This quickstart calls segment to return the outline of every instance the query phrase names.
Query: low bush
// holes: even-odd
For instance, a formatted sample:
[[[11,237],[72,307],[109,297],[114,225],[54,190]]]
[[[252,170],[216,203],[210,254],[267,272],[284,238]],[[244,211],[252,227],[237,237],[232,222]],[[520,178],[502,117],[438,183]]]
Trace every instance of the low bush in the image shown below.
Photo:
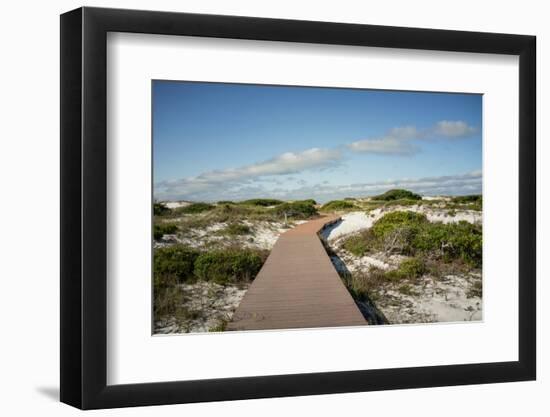
[[[227,203],[225,203],[217,206],[214,212],[208,214],[221,215],[240,216],[244,216],[248,215],[254,211],[254,208],[245,206]]]
[[[466,195],[462,196],[457,196],[453,197],[451,201],[455,203],[463,204],[474,203],[481,203],[482,201],[482,195]]]
[[[276,214],[280,216],[284,216],[285,215],[290,218],[303,219],[309,218],[318,214],[317,210],[313,204],[306,202],[297,201],[290,203],[284,203],[279,205],[273,209]]]
[[[303,200],[297,200],[293,202],[304,203],[313,205],[317,205],[317,201],[313,199],[307,199]]]
[[[374,223],[371,229],[349,237],[343,243],[343,248],[357,256],[362,256],[370,250],[382,250],[388,253],[395,253],[412,256],[428,256],[446,261],[460,260],[479,268],[482,264],[482,226],[478,224],[472,224],[465,221],[446,224],[438,222],[430,223],[424,215],[412,212],[396,211],[387,214]]]
[[[194,279],[194,264],[199,255],[197,250],[181,245],[176,245],[168,247],[156,249],[154,253],[153,267],[154,283],[154,287],[155,291],[159,289],[169,287],[179,283]]]
[[[283,203],[283,201],[275,199],[259,198],[257,199],[251,199],[240,202],[240,204],[246,205],[259,206],[264,207],[275,206]]]
[[[460,222],[447,225],[448,227],[448,235],[446,241],[441,242],[442,249],[445,255],[450,259],[459,258],[473,265],[480,267],[482,263],[482,254],[483,246],[481,226],[472,224],[465,221]]]
[[[412,206],[422,204],[422,201],[417,200],[405,199],[399,199],[395,200],[387,201],[381,204],[384,207],[407,206]]]
[[[463,221],[447,224],[439,223],[431,223],[429,227],[422,228],[416,236],[413,244],[418,250],[426,252],[432,251],[441,254],[445,260],[460,259],[476,267],[480,267],[482,263],[482,230],[481,225],[473,224]]]
[[[402,261],[398,268],[401,274],[406,277],[415,278],[421,277],[426,271],[426,266],[425,261],[421,258],[416,257],[410,258]]]
[[[186,206],[180,207],[174,210],[178,213],[185,214],[194,214],[201,213],[207,211],[213,210],[215,207],[214,205],[206,203],[199,202],[197,203],[192,203]]]
[[[405,228],[416,229],[423,225],[428,223],[427,217],[423,214],[407,211],[394,211],[385,215],[375,223],[372,228],[372,231],[375,237],[380,238],[384,238],[396,230]]]
[[[207,252],[199,255],[194,264],[194,273],[197,278],[202,280],[215,282],[220,284],[224,284],[242,282],[248,282],[254,279],[268,255],[263,251],[236,249],[223,250]]]
[[[222,234],[232,236],[245,235],[253,233],[251,229],[248,225],[240,223],[230,223],[228,226],[221,230],[220,229],[220,234]]]
[[[407,259],[403,260],[397,269],[386,272],[386,274],[389,278],[393,280],[412,279],[418,278],[425,274],[427,270],[425,261],[421,258],[417,257]]]
[[[163,203],[159,202],[154,202],[153,205],[153,214],[156,216],[161,216],[170,213],[171,210]]]
[[[341,200],[333,200],[323,205],[321,209],[324,211],[334,211],[345,210],[356,209],[357,207],[356,205],[349,201]]]
[[[242,220],[247,219],[251,219],[258,215],[262,215],[267,209],[261,207],[236,204],[221,204],[204,216],[209,220],[211,224],[216,223],[237,223]]]
[[[226,204],[231,205],[236,204],[232,201],[228,200],[221,200],[216,203],[218,205],[224,205]]]
[[[267,251],[248,249],[228,249],[204,252],[182,245],[176,245],[168,247],[155,249],[153,265],[154,285],[155,292],[185,282],[193,282],[198,279],[215,282],[221,284],[252,281],[256,276],[268,255]]]
[[[158,224],[154,224],[153,234],[154,238],[154,240],[160,240],[166,234],[174,234],[178,230],[178,226],[176,224],[172,223],[156,223]]]
[[[451,202],[457,205],[457,208],[476,210],[481,211],[483,204],[483,200],[482,195],[466,195],[464,196],[457,196],[452,198]]]
[[[450,232],[449,226],[442,223],[432,223],[429,227],[419,228],[417,233],[414,238],[414,245],[416,249],[426,252],[442,250],[445,243],[449,240]]]
[[[410,191],[402,189],[392,189],[382,194],[372,197],[373,200],[386,201],[400,200],[404,199],[413,200],[421,200],[422,198],[421,196]]]
[[[344,249],[356,256],[360,257],[364,255],[371,249],[373,248],[373,244],[372,233],[370,229],[369,230],[353,235],[346,239],[343,243]]]

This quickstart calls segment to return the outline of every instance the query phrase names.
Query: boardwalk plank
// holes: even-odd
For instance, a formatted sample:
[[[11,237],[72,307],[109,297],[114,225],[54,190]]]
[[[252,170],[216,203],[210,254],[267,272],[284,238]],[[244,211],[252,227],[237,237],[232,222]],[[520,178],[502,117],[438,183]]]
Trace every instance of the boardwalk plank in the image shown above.
[[[337,220],[339,216],[331,216],[310,221],[294,228],[281,235],[259,273],[244,297],[228,326],[228,330],[248,330],[304,328],[363,325],[367,323],[334,268],[318,236],[318,232],[326,225]]]

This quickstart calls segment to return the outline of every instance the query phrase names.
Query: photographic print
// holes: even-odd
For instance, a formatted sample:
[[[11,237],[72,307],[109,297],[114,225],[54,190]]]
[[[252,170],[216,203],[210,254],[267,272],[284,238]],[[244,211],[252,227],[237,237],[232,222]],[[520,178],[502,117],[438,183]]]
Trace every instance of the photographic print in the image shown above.
[[[152,240],[153,334],[164,334],[381,325],[420,324],[481,321],[483,317],[482,284],[482,95],[473,94],[154,80],[152,84],[153,203]]]

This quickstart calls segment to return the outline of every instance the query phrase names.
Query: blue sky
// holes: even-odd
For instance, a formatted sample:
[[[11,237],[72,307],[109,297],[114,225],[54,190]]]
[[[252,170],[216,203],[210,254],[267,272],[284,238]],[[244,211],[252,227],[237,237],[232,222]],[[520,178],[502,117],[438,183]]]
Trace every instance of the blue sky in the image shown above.
[[[153,118],[154,196],[160,200],[216,201],[266,197],[286,199],[314,198],[322,202],[337,198],[373,195],[396,187],[409,189],[428,195],[481,193],[482,141],[482,95],[325,88],[269,86],[215,83],[153,81]]]

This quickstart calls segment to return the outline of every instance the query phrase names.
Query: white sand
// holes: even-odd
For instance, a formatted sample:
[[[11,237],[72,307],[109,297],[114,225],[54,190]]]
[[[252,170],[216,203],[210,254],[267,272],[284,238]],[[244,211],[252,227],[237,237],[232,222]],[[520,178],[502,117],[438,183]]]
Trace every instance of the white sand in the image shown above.
[[[327,227],[321,232],[321,236],[328,241],[334,241],[341,237],[352,234],[361,230],[366,229],[371,227],[375,220],[375,219],[367,215],[364,211],[359,212],[351,212],[343,215],[341,221]]]
[[[410,287],[417,294],[413,295],[405,295],[396,290],[388,291],[386,295],[379,300],[377,304],[392,324],[428,322],[454,322],[482,320],[482,299],[476,296],[468,298],[468,291],[475,281],[481,281],[481,276],[464,276],[450,275],[441,280],[433,280],[427,277],[417,284]]]
[[[196,248],[205,247],[225,247],[236,244],[249,248],[258,249],[271,250],[281,234],[298,224],[304,223],[304,221],[297,221],[290,223],[286,226],[281,222],[253,221],[244,221],[243,223],[250,227],[251,233],[246,235],[228,236],[217,233],[227,227],[228,223],[222,222],[213,224],[205,228],[196,228],[188,232],[184,235],[164,235],[162,241],[154,243],[154,248],[163,247],[178,243]]]
[[[437,200],[442,201],[451,201],[451,199],[450,197],[440,196],[422,196],[422,200],[431,201]]]
[[[246,247],[271,250],[281,234],[288,230],[283,223],[257,222],[245,221],[244,223],[253,229],[253,234],[246,237],[245,241],[243,242]]]
[[[168,202],[164,202],[165,206],[170,209],[174,209],[176,208],[183,207],[187,206],[191,204],[190,202],[180,201],[170,201]]]
[[[376,267],[381,269],[386,270],[390,269],[390,265],[387,263],[381,260],[371,256],[364,256],[359,258],[354,259],[349,266],[351,272],[358,270],[368,270],[372,267]]]
[[[191,247],[196,248],[221,241],[224,237],[222,235],[215,233],[225,228],[228,224],[224,223],[216,223],[204,228],[197,228],[192,230],[191,232],[184,235],[167,235],[163,236],[162,243],[177,243],[184,244]]]
[[[399,210],[404,211],[410,211],[425,214],[430,222],[455,223],[461,221],[465,221],[471,223],[482,223],[482,214],[480,211],[470,210],[456,210],[456,211],[441,209],[435,209],[422,206],[412,206],[410,207],[404,207]]]

